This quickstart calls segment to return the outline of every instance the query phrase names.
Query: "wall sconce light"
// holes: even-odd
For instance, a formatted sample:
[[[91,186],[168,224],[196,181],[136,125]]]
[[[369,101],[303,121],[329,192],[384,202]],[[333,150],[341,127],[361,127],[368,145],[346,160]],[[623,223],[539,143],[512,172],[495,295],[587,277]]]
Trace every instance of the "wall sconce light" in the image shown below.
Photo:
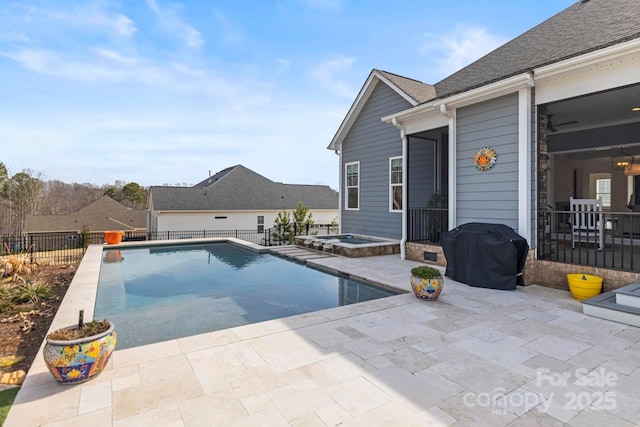
[[[631,168],[634,163],[633,157],[624,151],[623,147],[620,147],[620,152],[617,154],[611,157],[612,165],[612,170],[626,170]]]

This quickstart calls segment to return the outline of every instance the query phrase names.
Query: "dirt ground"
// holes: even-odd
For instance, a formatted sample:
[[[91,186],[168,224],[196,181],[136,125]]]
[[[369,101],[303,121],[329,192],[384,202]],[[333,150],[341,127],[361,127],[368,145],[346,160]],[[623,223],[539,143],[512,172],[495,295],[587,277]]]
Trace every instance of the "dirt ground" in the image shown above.
[[[75,273],[77,265],[68,265],[66,266],[44,266],[36,268],[29,277],[30,281],[40,280],[52,285],[53,296],[37,307],[21,306],[21,311],[28,314],[16,314],[0,313],[0,360],[13,356],[21,356],[22,360],[6,368],[0,363],[0,374],[22,370],[27,371],[35,358],[58,308]]]

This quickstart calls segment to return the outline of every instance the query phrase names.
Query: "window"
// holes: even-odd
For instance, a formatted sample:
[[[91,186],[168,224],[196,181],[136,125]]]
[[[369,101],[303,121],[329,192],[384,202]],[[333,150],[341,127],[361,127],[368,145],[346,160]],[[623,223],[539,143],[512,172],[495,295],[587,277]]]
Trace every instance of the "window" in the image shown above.
[[[257,217],[257,232],[259,233],[263,233],[264,231],[264,216],[260,215],[258,216]]]
[[[605,179],[596,179],[596,198],[602,198],[602,203],[604,208],[607,208],[611,206],[611,181],[610,177]]]
[[[346,198],[345,209],[350,210],[359,210],[359,162],[345,163],[345,190]]]
[[[401,212],[403,200],[402,201],[403,192],[402,181],[403,183],[402,157],[394,157],[389,160],[390,193],[389,192],[390,208],[390,212]]]

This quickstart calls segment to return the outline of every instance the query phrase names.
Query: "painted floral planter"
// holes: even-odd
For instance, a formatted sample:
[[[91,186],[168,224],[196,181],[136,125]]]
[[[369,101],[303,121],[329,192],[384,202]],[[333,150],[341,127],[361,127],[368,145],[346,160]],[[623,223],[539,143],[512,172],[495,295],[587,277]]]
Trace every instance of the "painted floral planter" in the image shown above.
[[[112,322],[107,331],[89,337],[73,340],[52,340],[48,338],[44,348],[44,358],[50,372],[60,384],[77,384],[88,380],[102,372],[115,348],[116,342],[116,333]]]
[[[104,234],[104,239],[107,244],[119,244],[124,236],[124,232],[122,231],[105,231]]]
[[[425,279],[427,278],[420,278],[415,276],[411,276],[411,286],[416,297],[421,298],[427,300],[436,300],[440,294],[444,286],[444,278],[441,276],[437,278]]]

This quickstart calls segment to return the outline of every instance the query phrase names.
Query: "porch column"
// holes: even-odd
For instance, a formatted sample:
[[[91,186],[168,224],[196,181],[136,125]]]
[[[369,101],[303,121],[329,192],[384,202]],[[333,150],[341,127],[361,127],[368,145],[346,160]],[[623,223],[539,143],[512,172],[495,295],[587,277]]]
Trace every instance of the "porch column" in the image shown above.
[[[532,137],[531,133],[532,109],[531,105],[532,99],[530,87],[526,87],[518,91],[519,114],[518,121],[518,168],[519,172],[518,179],[518,233],[527,240],[530,246],[532,246],[531,235],[532,224],[531,219],[532,200],[531,187],[531,143]]]
[[[457,128],[457,110],[453,109],[445,114],[449,118],[448,129],[448,143],[449,147],[448,154],[448,213],[449,229],[454,229],[457,225],[456,205],[457,195],[457,178],[456,180],[457,170],[456,164],[457,158]],[[445,113],[441,107],[441,112]]]

